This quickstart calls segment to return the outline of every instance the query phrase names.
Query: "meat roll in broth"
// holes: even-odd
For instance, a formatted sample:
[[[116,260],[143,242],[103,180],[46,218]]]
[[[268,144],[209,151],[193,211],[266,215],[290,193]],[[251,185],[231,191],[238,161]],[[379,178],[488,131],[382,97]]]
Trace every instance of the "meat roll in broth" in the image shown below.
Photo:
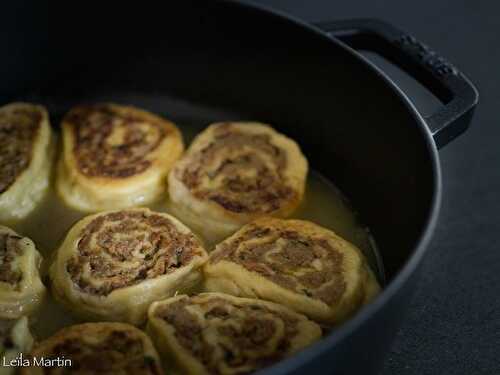
[[[317,340],[321,337],[321,329],[317,324],[281,305],[253,299],[241,298],[218,293],[204,293],[191,297],[184,295],[153,303],[148,312],[148,331],[162,353],[174,363],[181,374],[246,374],[251,373],[289,356]]]
[[[159,375],[163,373],[157,352],[150,339],[145,333],[131,325],[122,323],[101,322],[76,325],[64,328],[51,337],[38,343],[30,354],[32,366],[21,368],[20,375],[64,374],[73,373],[83,375],[94,375],[98,374],[115,375]],[[50,360],[58,358],[60,361],[71,361],[71,363],[61,362],[59,367],[55,366],[49,367],[37,366],[33,362],[34,357],[38,360]]]
[[[123,208],[148,204],[163,196],[166,189],[166,177],[173,164],[183,151],[182,135],[173,123],[165,119],[134,107],[111,104],[97,104],[75,107],[62,120],[63,144],[63,154],[59,161],[57,181],[57,190],[65,202],[71,207],[82,211],[91,212]]]
[[[313,319],[328,325],[339,323],[349,317],[361,306],[372,299],[378,292],[379,286],[363,254],[355,246],[341,238],[331,231],[310,222],[299,220],[287,220],[272,218],[261,218],[245,226],[233,235],[218,245],[204,268],[206,289],[241,296],[259,298],[283,304]]]
[[[151,302],[168,297],[179,291],[188,290],[195,286],[201,279],[201,268],[208,256],[201,244],[188,228],[172,216],[142,208],[105,212],[89,216],[81,220],[70,230],[58,251],[50,270],[54,297],[78,315],[85,318],[118,321],[140,324],[145,320],[146,310]]]
[[[45,288],[40,278],[39,268],[42,258],[31,239],[19,235],[9,228],[0,225],[0,319],[15,319],[32,312],[40,305],[45,293]]]
[[[212,243],[222,240],[245,224],[259,217],[267,215],[279,217],[289,217],[299,205],[304,194],[308,164],[298,145],[292,140],[274,130],[270,126],[260,123],[226,122],[211,125],[196,137],[183,158],[177,162],[169,175],[169,205],[173,213]]]
[[[25,103],[13,103],[0,107],[0,222],[8,224],[23,219],[37,207],[48,189],[54,145],[47,110],[42,106]]]

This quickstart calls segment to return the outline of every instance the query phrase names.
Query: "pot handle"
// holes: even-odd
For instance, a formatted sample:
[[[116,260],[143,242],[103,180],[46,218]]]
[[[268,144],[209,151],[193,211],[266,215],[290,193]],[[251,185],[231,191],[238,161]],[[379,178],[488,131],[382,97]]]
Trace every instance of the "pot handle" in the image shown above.
[[[412,36],[383,21],[375,19],[354,19],[315,23],[314,25],[329,35],[338,39],[354,49],[360,49],[372,51],[381,55],[404,70],[422,84],[441,100],[444,104],[437,112],[427,117],[426,120],[438,148],[441,148],[466,130],[469,126],[474,109],[477,104],[479,95],[473,84],[449,62]]]

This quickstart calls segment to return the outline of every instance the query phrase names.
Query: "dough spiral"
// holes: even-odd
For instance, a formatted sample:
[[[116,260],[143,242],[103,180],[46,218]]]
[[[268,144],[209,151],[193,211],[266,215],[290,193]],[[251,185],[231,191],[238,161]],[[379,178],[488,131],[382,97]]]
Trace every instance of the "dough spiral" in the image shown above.
[[[176,163],[169,175],[169,187],[170,203],[174,213],[212,242],[222,239],[253,219],[267,215],[282,217],[287,217],[298,207],[303,197],[308,166],[307,161],[294,141],[277,132],[267,125],[258,123],[228,122],[213,124],[195,138],[184,157]]]
[[[203,293],[192,297],[178,296],[155,303],[150,307],[148,315],[148,331],[162,353],[172,358],[183,373],[190,374],[235,374],[250,373],[272,364],[298,351],[321,337],[321,330],[319,326],[302,315],[296,313],[283,306],[268,302],[252,299],[240,298],[218,293]]]
[[[62,121],[63,137],[63,156],[59,161],[57,185],[58,191],[68,205],[83,211],[96,211],[130,207],[149,203],[159,198],[165,190],[165,179],[168,172],[183,150],[182,136],[173,123],[150,113],[133,107],[111,104],[96,104],[76,107],[69,111]]]
[[[39,269],[42,258],[36,249],[33,241],[26,237],[22,237],[12,230],[6,227],[0,226],[0,319],[15,319],[30,313],[37,308],[44,296],[45,292],[45,288],[40,279]]]
[[[31,358],[41,359],[42,357],[48,360],[58,358],[71,360],[71,367],[41,367],[37,366],[25,367],[21,368],[21,375],[64,374],[70,372],[82,375],[111,374],[128,375],[159,375],[163,373],[158,355],[150,339],[145,333],[131,325],[122,323],[102,323],[88,323],[66,327],[47,339],[37,344],[30,354]]]
[[[361,305],[371,300],[379,292],[378,284],[363,255],[357,248],[332,232],[313,223],[299,220],[287,220],[272,218],[261,218],[245,226],[235,234],[218,245],[204,268],[207,290],[227,293],[240,296],[261,298],[283,304],[316,320],[328,324],[335,324],[344,320],[354,313]]]
[[[53,152],[53,143],[48,114],[44,107],[26,103],[11,103],[0,108],[0,221],[4,223],[23,219],[34,210],[43,197],[48,188]]]
[[[191,287],[198,282],[201,276],[199,267],[208,259],[206,252],[191,231],[177,220],[166,214],[154,212],[144,208],[138,208],[119,211],[104,212],[84,218],[72,228],[58,251],[50,272],[54,294],[58,299],[80,315],[109,320],[126,321],[138,325],[144,320],[147,308],[151,302],[173,295],[177,290]]]

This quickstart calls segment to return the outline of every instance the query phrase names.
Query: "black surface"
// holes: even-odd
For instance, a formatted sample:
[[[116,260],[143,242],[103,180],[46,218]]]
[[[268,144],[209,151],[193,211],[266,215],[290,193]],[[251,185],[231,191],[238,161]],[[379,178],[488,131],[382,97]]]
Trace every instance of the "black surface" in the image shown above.
[[[315,23],[313,24],[357,51],[369,51],[379,55],[406,72],[436,96],[443,103],[431,115],[426,117],[426,123],[432,134],[438,148],[443,147],[465,131],[468,127],[478,100],[478,92],[471,82],[443,57],[413,36],[385,21],[374,18],[359,18]]]
[[[325,21],[345,18],[376,17],[383,19],[414,35],[451,61],[476,84],[480,93],[480,103],[471,127],[465,134],[440,151],[444,185],[442,209],[439,224],[423,268],[423,275],[418,290],[381,374],[500,374],[500,247],[497,237],[500,232],[500,24],[499,17],[500,3],[493,1],[357,1],[343,2],[290,0],[262,0],[253,2],[269,5],[309,21]],[[410,90],[409,95],[424,113],[428,114],[438,105],[436,101],[428,98],[405,78],[394,72]]]

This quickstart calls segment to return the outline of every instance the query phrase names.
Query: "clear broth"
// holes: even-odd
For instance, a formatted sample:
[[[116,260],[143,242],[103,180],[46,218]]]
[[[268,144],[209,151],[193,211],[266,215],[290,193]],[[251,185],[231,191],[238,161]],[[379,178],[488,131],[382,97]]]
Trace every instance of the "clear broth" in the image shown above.
[[[383,283],[383,268],[375,244],[367,228],[360,222],[356,213],[340,191],[329,181],[316,172],[311,171],[308,177],[305,197],[302,204],[293,217],[311,221],[332,230],[361,249],[381,283]],[[19,233],[32,239],[43,256],[42,273],[45,284],[49,285],[47,274],[48,268],[52,261],[54,255],[69,229],[80,219],[88,214],[68,208],[58,196],[53,188],[54,184],[52,180],[51,188],[37,209],[25,220],[8,225]],[[82,322],[54,300],[49,290],[41,307],[32,317],[33,333],[37,339],[43,339],[53,334],[63,327]],[[159,212],[169,212],[165,200],[148,206]],[[185,137],[190,140],[194,134],[194,130],[190,126],[186,129],[181,127]]]

